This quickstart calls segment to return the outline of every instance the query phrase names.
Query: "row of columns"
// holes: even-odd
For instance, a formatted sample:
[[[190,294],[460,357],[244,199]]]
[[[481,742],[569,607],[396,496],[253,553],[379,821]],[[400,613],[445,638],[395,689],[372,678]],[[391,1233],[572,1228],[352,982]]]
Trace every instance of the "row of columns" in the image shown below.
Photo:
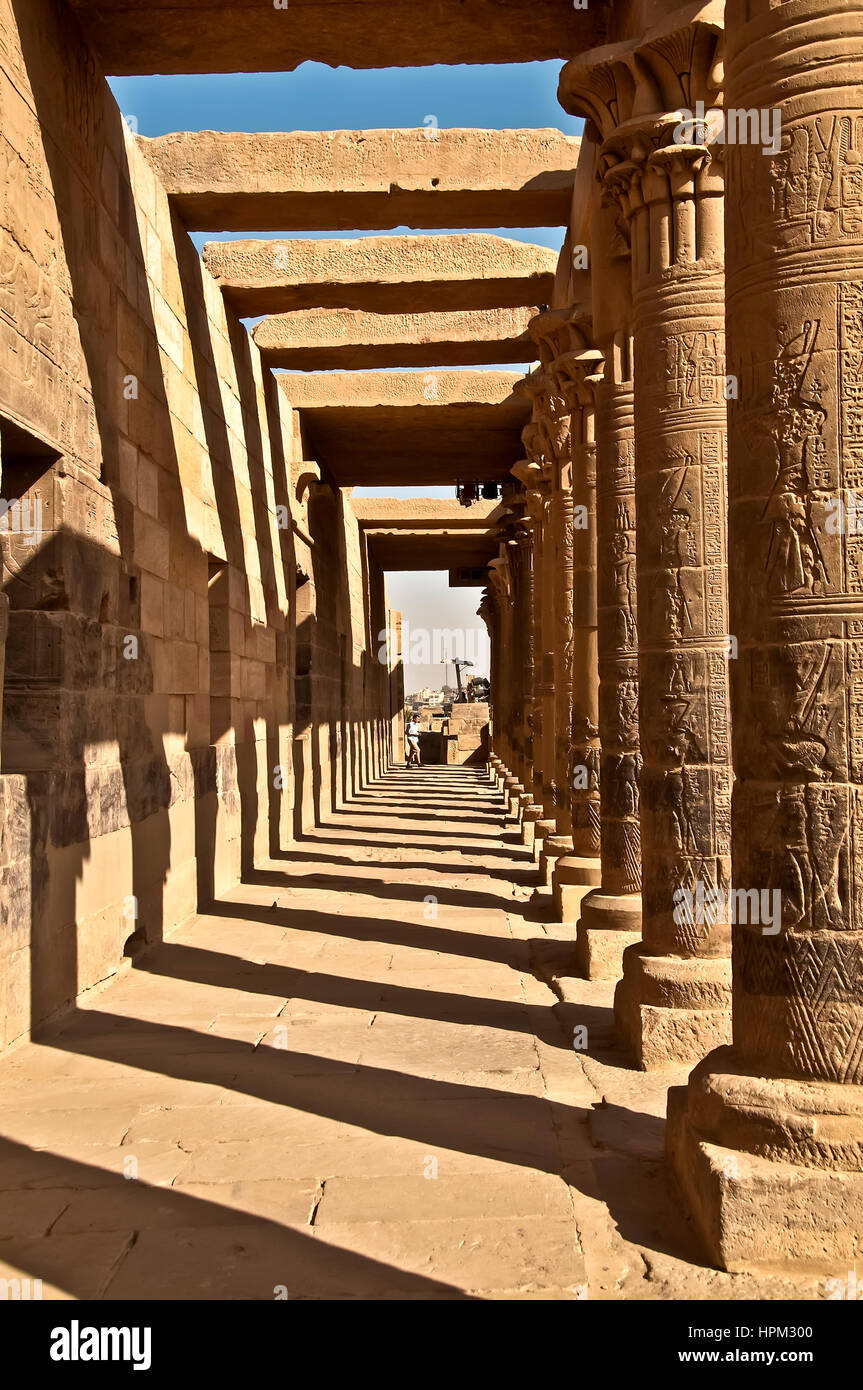
[[[669,1159],[713,1259],[724,1268],[853,1257],[863,1214],[863,871],[860,866],[863,765],[863,542],[824,521],[832,498],[853,516],[863,459],[863,5],[842,0],[727,0],[727,38],[712,6],[566,65],[560,85],[563,106],[585,118],[596,153],[589,306],[541,314],[531,327],[541,365],[523,385],[533,404],[524,460],[513,471],[525,490],[508,510],[491,602],[497,643],[508,632],[508,654],[494,669],[494,773],[514,792],[511,801],[564,921],[574,921],[577,967],[590,978],[616,979],[615,1015],[620,1037],[643,1070],[696,1064],[687,1085],[670,1092]],[[747,116],[734,143],[717,143],[681,122],[699,103]],[[765,142],[780,113],[781,142]]]

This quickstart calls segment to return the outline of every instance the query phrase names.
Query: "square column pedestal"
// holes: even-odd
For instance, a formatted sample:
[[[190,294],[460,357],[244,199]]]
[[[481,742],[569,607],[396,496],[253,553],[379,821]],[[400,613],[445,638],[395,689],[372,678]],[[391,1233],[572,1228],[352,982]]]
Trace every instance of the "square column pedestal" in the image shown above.
[[[536,825],[542,817],[542,807],[528,798],[526,804],[522,807],[521,816],[521,843],[533,853],[536,839]]]
[[[601,862],[599,857],[578,855],[564,852],[556,861],[551,878],[556,921],[578,923],[583,900],[587,894],[601,884]],[[569,846],[571,852],[571,840]]]
[[[695,1068],[686,1087],[675,1087],[668,1093],[667,1158],[713,1265],[732,1272],[760,1268],[801,1270],[806,1267],[844,1278],[860,1257],[863,1240],[863,1086],[751,1076],[738,1067],[731,1047],[716,1050]]]
[[[676,1068],[698,1061],[714,1048],[731,1041],[731,962],[729,958],[654,956],[647,954],[641,944],[628,947],[623,954],[623,974],[615,990],[614,1011],[619,1036],[641,1070],[658,1070]]]
[[[627,947],[639,945],[641,938],[642,903],[640,894],[610,894],[600,888],[588,891],[581,901],[576,936],[575,956],[577,969],[582,976],[590,980],[619,980],[623,970],[623,954]]]

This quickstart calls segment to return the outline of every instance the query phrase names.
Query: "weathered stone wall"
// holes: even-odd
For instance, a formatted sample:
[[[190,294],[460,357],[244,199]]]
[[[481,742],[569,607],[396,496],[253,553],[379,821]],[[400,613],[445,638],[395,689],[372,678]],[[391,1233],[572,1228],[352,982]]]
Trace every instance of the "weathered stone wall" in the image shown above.
[[[248,866],[326,811],[384,757],[384,721],[390,712],[383,671],[372,675],[362,608],[363,562],[355,521],[323,495],[299,505],[294,484],[303,451],[299,427],[240,322],[227,310],[148,163],[138,152],[97,66],[65,8],[52,0],[0,1],[0,141],[4,175],[0,206],[0,491],[41,505],[39,538],[4,535],[4,588],[10,603],[0,784],[0,1047],[8,1045],[119,968],[127,940],[155,941],[233,883]],[[302,602],[294,587],[299,567],[312,587]]]
[[[418,716],[421,732],[420,738],[421,756],[426,763],[479,764],[487,763],[489,748],[489,704],[481,702],[453,703],[450,714],[446,713],[443,706],[418,706]]]

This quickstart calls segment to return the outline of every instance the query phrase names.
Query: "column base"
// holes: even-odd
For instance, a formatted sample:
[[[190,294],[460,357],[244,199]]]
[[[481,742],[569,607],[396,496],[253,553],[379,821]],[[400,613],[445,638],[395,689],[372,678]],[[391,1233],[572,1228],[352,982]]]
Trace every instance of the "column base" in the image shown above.
[[[539,862],[539,868],[540,882],[547,886],[553,885],[555,867],[562,856],[572,853],[573,845],[571,837],[558,834],[554,831],[543,839]]]
[[[572,851],[572,843],[570,840],[570,850],[557,861],[552,880],[554,903],[557,921],[577,923],[583,898],[601,883],[601,862],[599,857],[575,855]]]
[[[623,974],[617,985],[614,1002],[615,1020],[620,1038],[640,1070],[668,1070],[696,1063],[713,1049],[731,1041],[731,961],[728,957],[711,958],[656,957],[646,954],[640,944],[628,947],[623,954]]]
[[[542,815],[542,807],[535,803],[528,801],[522,809],[521,826],[521,843],[533,852],[535,840],[536,826]]]
[[[520,798],[524,791],[523,785],[517,779],[513,778],[511,782],[507,779],[508,785],[505,786],[504,794],[507,799],[507,817],[513,819],[518,819]]]
[[[745,1076],[735,1064],[731,1048],[720,1048],[694,1070],[688,1084],[668,1092],[667,1157],[712,1264],[731,1273],[758,1268],[827,1270],[836,1277],[836,1297],[856,1297],[839,1289],[860,1256],[860,1233],[863,1228],[863,1086]]]
[[[591,980],[619,980],[623,970],[623,952],[629,945],[637,945],[641,939],[642,902],[640,894],[619,895],[604,893],[600,888],[588,892],[581,904],[581,914],[577,925],[575,955],[577,969],[584,978]]]
[[[534,859],[539,862],[541,856],[543,843],[546,838],[555,834],[556,830],[556,823],[554,819],[550,819],[544,816],[544,810],[542,815],[535,823],[535,833],[533,849]]]

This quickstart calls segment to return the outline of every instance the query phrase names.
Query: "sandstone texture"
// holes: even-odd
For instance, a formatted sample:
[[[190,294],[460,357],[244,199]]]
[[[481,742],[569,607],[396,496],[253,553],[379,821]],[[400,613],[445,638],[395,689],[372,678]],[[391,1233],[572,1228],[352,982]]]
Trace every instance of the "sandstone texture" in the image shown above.
[[[557,258],[549,249],[483,233],[435,236],[401,236],[314,240],[211,242],[204,246],[203,263],[235,311],[246,316],[315,307],[338,307],[391,313],[516,307],[546,301],[551,297]]]
[[[271,367],[308,371],[351,370],[369,368],[470,366],[490,362],[523,362],[532,358],[534,350],[527,327],[537,311],[535,307],[418,313],[377,313],[346,309],[298,310],[265,318],[252,332],[264,362]]]
[[[565,226],[568,222],[580,141],[555,130],[486,131],[438,128],[435,117],[434,123],[402,130],[265,133],[182,132],[154,138],[139,137],[139,144],[169,195],[171,203],[190,230],[310,232],[407,227],[423,228]]]
[[[703,4],[550,0],[290,0],[31,0],[0,6],[0,684],[0,1289],[11,1298],[33,1277],[48,1299],[205,1299],[704,1300],[854,1299],[863,1234],[863,714],[863,2],[852,0],[710,0]],[[440,130],[433,114],[409,130],[133,135],[104,73],[288,70],[307,60],[346,65],[469,64],[557,57],[560,104],[585,130]],[[428,632],[451,661],[476,619],[488,630],[490,673],[464,703],[422,706],[421,765],[405,763],[405,699],[415,615],[392,609],[387,575],[439,571],[473,600],[467,630]],[[495,230],[565,227],[561,254]],[[441,485],[449,500],[395,496]],[[189,229],[231,236],[199,247]]]
[[[293,3],[283,8],[235,0],[151,0],[144,6],[124,0],[71,0],[72,8],[107,72],[119,75],[142,73],[254,72],[292,70],[307,61],[364,68],[452,63],[523,62],[565,58],[604,41],[612,15],[611,3],[594,0],[586,11],[575,11],[570,0],[532,0],[530,8],[500,0],[435,0],[434,16],[418,11],[412,0],[345,0],[336,6],[326,0]]]

